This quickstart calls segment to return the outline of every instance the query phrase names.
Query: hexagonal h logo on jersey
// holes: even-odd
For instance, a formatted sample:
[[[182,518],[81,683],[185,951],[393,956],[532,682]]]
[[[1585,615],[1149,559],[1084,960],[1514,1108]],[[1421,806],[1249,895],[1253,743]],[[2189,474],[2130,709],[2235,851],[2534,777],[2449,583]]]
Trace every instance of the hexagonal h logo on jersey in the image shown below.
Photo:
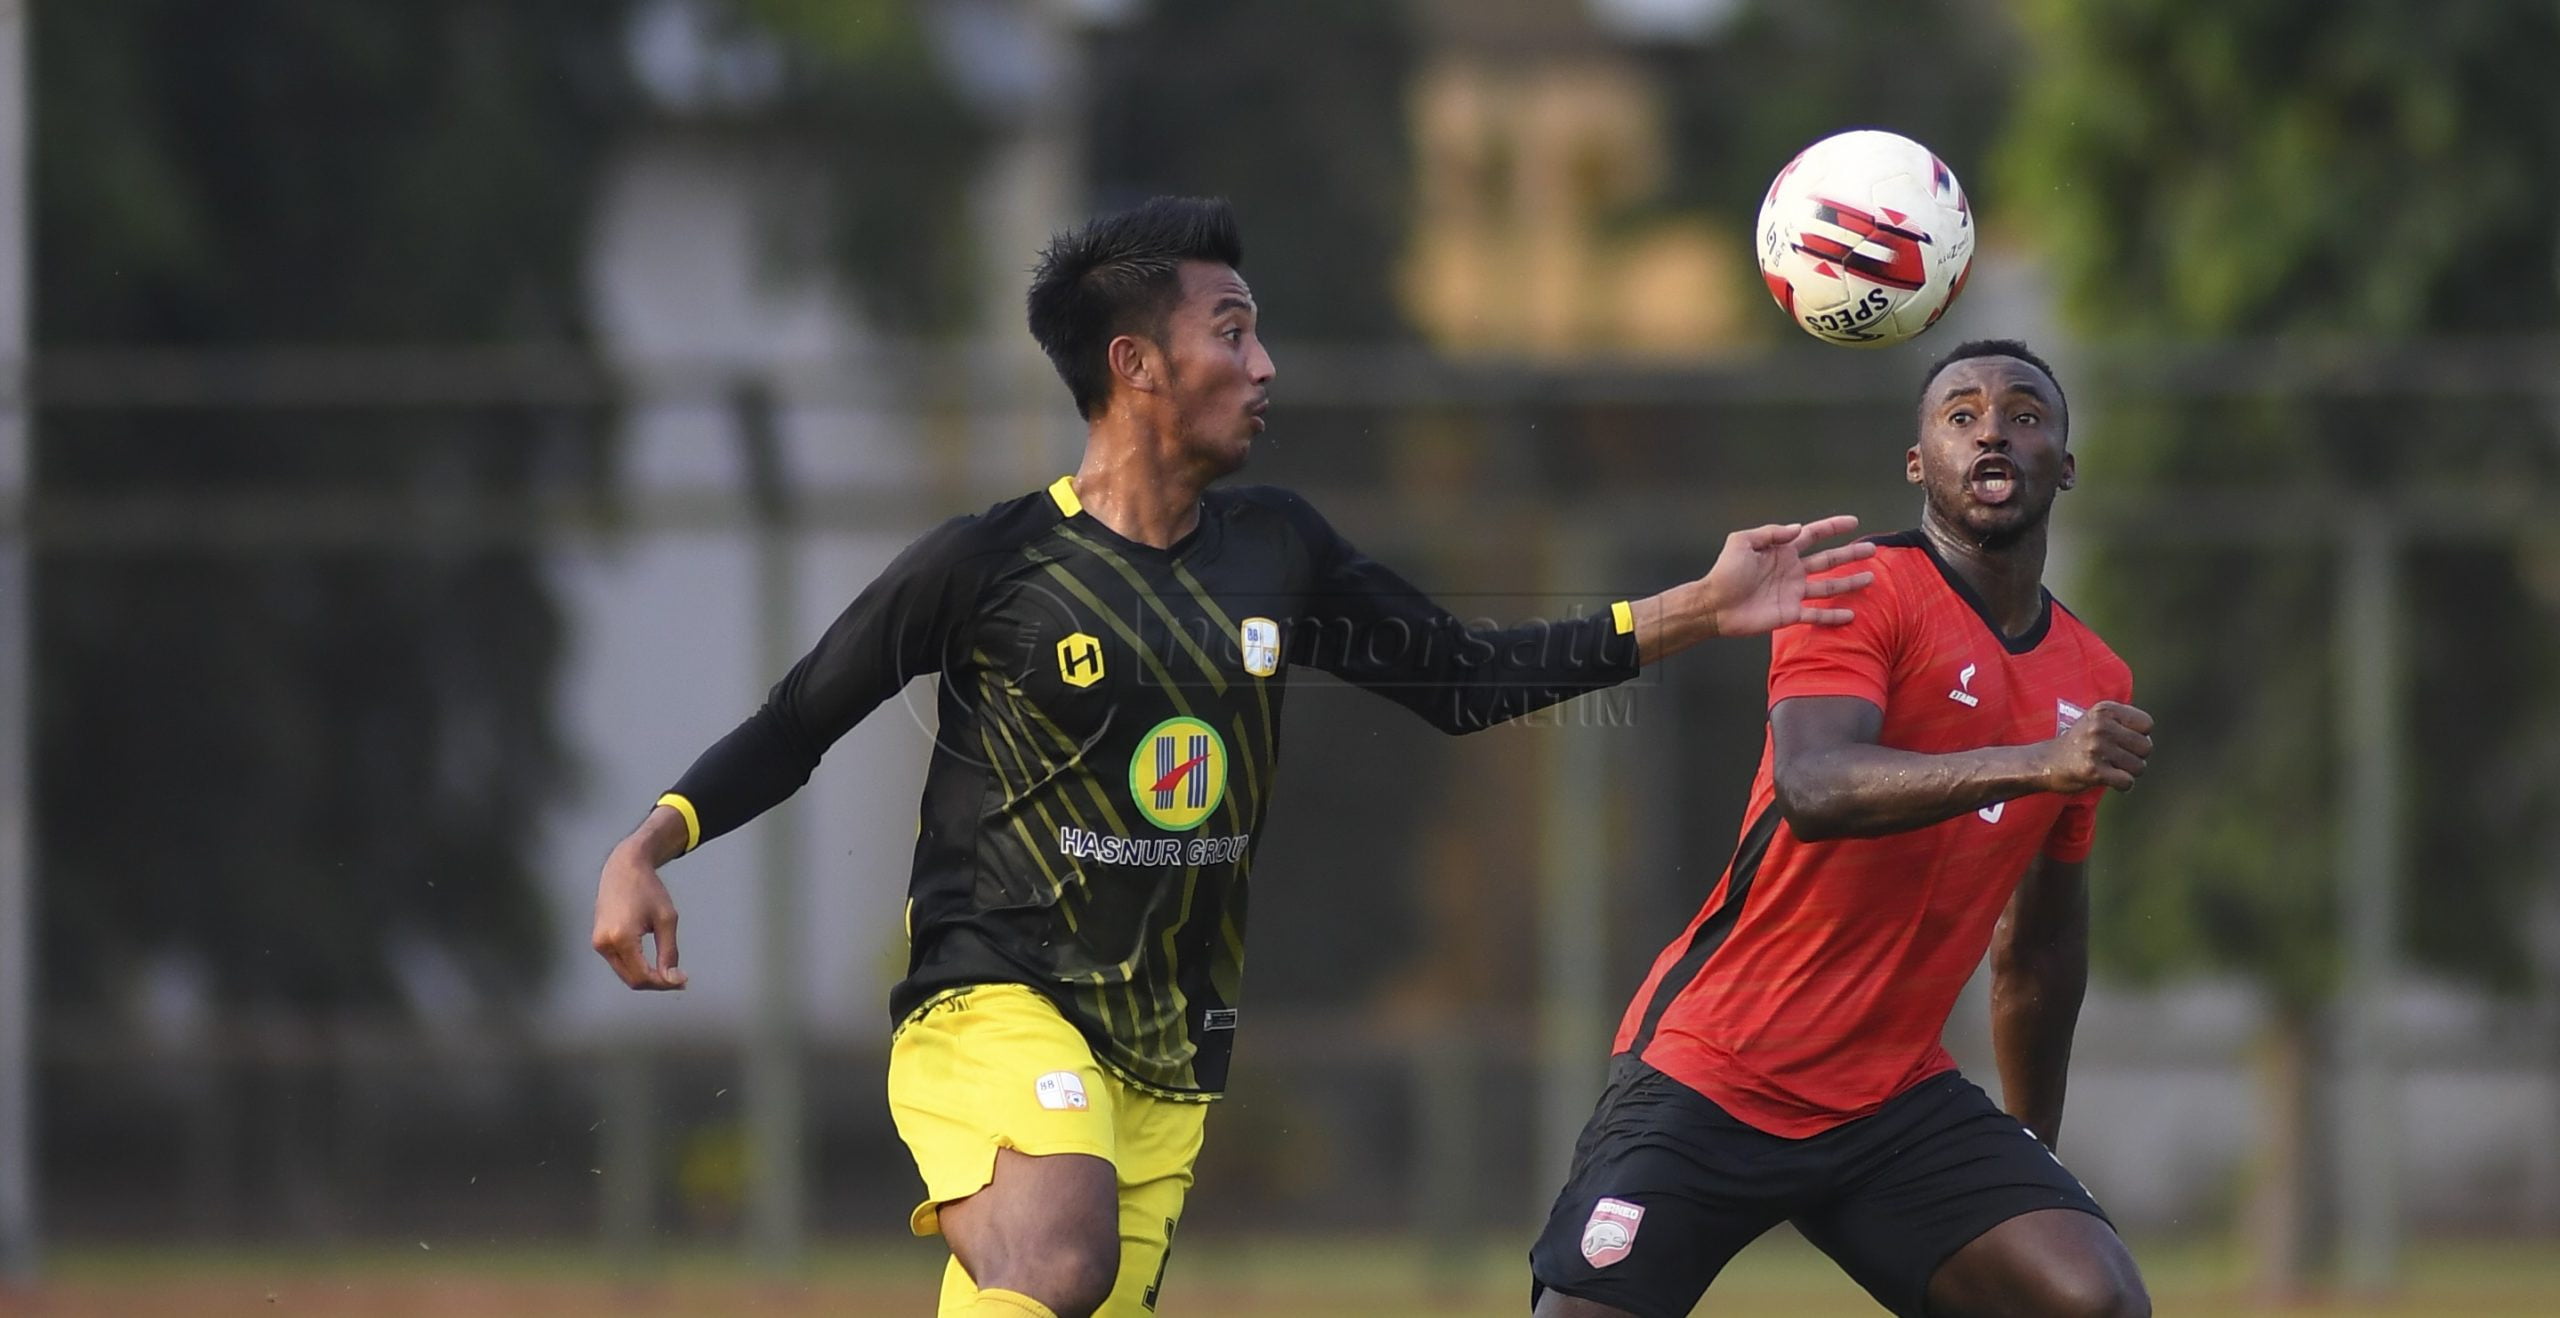
[[[1194,830],[1222,803],[1228,778],[1228,751],[1218,733],[1205,722],[1184,715],[1163,721],[1139,739],[1129,765],[1129,790],[1142,815],[1159,828],[1175,832]]]
[[[1076,632],[1059,641],[1056,648],[1061,681],[1078,688],[1087,688],[1101,680],[1104,674],[1103,651],[1100,640],[1091,634]]]

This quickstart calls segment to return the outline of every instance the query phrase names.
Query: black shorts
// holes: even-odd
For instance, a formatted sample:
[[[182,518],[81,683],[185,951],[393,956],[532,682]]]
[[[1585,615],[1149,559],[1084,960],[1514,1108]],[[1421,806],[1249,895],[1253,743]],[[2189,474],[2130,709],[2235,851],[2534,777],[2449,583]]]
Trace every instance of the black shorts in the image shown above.
[[[2105,1217],[2093,1198],[2041,1142],[1956,1071],[1936,1075],[1888,1101],[1877,1113],[1804,1139],[1785,1139],[1749,1127],[1700,1094],[1626,1053],[1613,1059],[1608,1086],[1577,1143],[1570,1175],[1531,1254],[1534,1298],[1548,1288],[1651,1318],[1682,1318],[1734,1254],[1783,1220],[1791,1222],[1892,1313],[1923,1318],[1928,1284],[1939,1267],[1963,1246],[2000,1223],[2027,1212],[2062,1207]]]

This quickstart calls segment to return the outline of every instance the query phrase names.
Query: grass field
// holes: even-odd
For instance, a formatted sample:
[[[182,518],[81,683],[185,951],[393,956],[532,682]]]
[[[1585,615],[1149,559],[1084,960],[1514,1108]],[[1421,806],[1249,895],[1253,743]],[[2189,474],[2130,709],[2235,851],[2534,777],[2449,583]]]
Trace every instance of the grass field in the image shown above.
[[[86,1250],[54,1257],[48,1285],[37,1294],[0,1297],[0,1313],[65,1318],[241,1318],[251,1315],[379,1315],[395,1318],[616,1318],[626,1315],[760,1315],[779,1318],[931,1314],[940,1257],[923,1241],[832,1249],[815,1256],[802,1278],[784,1284],[759,1281],[731,1256],[681,1252],[658,1260],[646,1276],[618,1279],[593,1255],[436,1246],[351,1252]],[[1336,1314],[1360,1318],[1518,1318],[1526,1312],[1525,1280],[1516,1251],[1506,1247],[1434,1262],[1409,1246],[1374,1241],[1186,1241],[1166,1286],[1161,1311],[1170,1318],[1273,1318]],[[2253,1300],[2229,1251],[2201,1244],[2139,1248],[2161,1315],[2296,1318],[2549,1318],[2560,1313],[2560,1242],[2428,1244],[2412,1255],[2405,1292],[2384,1303],[2311,1302],[2279,1307]],[[1738,1259],[1700,1313],[1830,1318],[1881,1312],[1800,1241],[1772,1238]]]

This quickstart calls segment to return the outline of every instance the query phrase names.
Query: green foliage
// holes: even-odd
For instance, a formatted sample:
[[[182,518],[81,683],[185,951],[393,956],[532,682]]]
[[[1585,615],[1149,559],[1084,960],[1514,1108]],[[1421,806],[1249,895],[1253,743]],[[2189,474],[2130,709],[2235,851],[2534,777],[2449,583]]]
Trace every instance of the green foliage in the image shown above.
[[[2375,0],[2021,0],[2029,50],[1998,178],[2054,267],[2082,329],[2103,338],[2416,337],[2560,329],[2554,234],[2560,232],[2560,126],[2542,86],[2560,53],[2560,6],[2464,2],[2416,8]],[[2099,888],[2098,938],[2120,967],[2154,975],[2202,963],[2250,975],[2297,1010],[2325,999],[2337,970],[2333,549],[2184,551],[2133,542],[2093,552],[2086,606],[2135,665],[2139,701],[2160,719],[2162,756],[2140,790],[2110,808],[2115,878]],[[2528,972],[2521,917],[2560,809],[2548,746],[2560,722],[2560,636],[2515,601],[2533,596],[2518,551],[2434,546],[2412,550],[2406,568],[2413,703],[2404,915],[2409,953],[2436,972],[2516,988]],[[2415,391],[2349,399],[2089,401],[2105,459],[2089,473],[2121,488],[2388,492],[2442,479],[2548,485],[2560,478],[2547,414],[2533,411],[2534,381],[2453,399]]]
[[[2003,173],[2012,194],[2031,207],[2077,312],[2115,333],[2179,334],[2480,332],[2551,327],[2560,321],[2560,285],[2553,280],[2553,194],[2560,156],[2547,79],[2560,55],[2560,7],[2481,0],[2417,6],[2382,0],[2019,0],[2032,48]]]
[[[38,806],[45,861],[45,981],[57,1003],[112,996],[137,960],[165,951],[191,952],[224,1002],[349,1006],[393,1001],[400,948],[433,943],[495,993],[519,993],[541,970],[551,940],[525,853],[565,767],[549,714],[560,624],[532,556],[514,549],[284,553],[215,548],[191,553],[51,551],[40,560]],[[562,341],[580,333],[587,210],[610,127],[621,117],[621,5],[317,0],[44,5],[34,25],[38,343],[45,347]],[[37,462],[46,494],[108,496],[291,490],[378,498],[508,494],[595,471],[605,419],[494,409],[435,412],[56,411],[41,416]]]
[[[1409,170],[1405,95],[1416,51],[1404,7],[1363,0],[1300,0],[1287,4],[1233,4],[1215,0],[1156,0],[1128,25],[1092,42],[1088,141],[1099,208],[1129,205],[1159,193],[1227,196],[1236,204],[1246,240],[1248,271],[1273,333],[1285,339],[1380,339],[1404,335],[1392,264],[1404,243]]]
[[[929,44],[923,16],[927,0],[742,0],[735,16],[783,39],[794,58],[781,116],[806,141],[819,160],[832,208],[830,254],[870,313],[899,335],[929,335],[965,329],[976,304],[970,294],[978,266],[968,195],[993,138],[989,127],[944,78]]]

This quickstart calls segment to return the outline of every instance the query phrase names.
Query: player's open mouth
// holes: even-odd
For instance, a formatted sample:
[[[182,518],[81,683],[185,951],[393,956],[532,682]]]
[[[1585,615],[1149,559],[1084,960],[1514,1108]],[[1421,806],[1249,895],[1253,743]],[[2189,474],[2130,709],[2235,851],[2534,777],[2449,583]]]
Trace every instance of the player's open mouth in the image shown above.
[[[1994,455],[1978,459],[1968,471],[1966,485],[1968,491],[1977,502],[1994,506],[2005,504],[2016,494],[2019,484],[2018,473],[2013,463],[2007,458]]]
[[[1251,419],[1254,433],[1262,433],[1266,426],[1264,415],[1268,405],[1267,400],[1256,402],[1248,406],[1247,413]]]

